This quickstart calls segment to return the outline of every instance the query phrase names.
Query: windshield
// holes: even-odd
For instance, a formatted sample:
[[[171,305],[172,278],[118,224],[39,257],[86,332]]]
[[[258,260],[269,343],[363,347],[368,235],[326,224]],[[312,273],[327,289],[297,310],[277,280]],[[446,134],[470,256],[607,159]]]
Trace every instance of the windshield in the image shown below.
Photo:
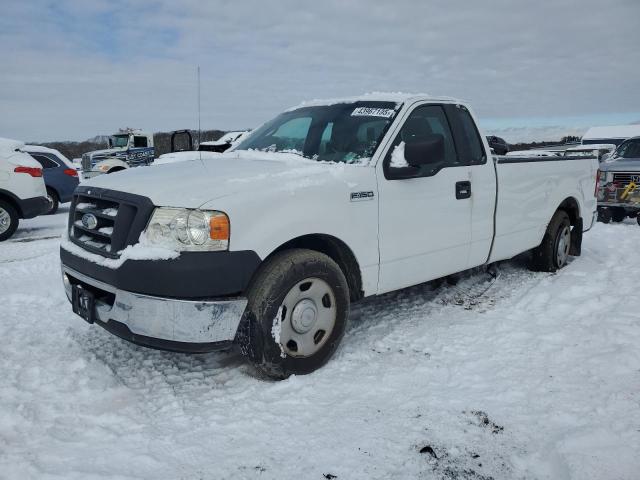
[[[396,114],[399,107],[395,102],[356,102],[331,105],[305,107],[283,113],[259,128],[233,150],[254,150],[274,152],[294,153],[314,160],[347,163],[365,163],[371,158],[383,136]]]
[[[128,144],[129,136],[127,135],[116,135],[112,137],[112,146],[115,147],[126,147]]]
[[[640,138],[637,139],[627,140],[619,146],[616,152],[616,157],[627,158],[640,158]]]

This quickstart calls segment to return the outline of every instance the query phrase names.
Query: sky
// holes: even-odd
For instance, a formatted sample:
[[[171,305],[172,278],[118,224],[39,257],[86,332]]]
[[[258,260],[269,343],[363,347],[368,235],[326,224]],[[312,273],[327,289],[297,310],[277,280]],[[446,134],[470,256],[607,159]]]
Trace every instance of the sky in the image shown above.
[[[640,0],[500,0],[474,1],[432,0],[396,1],[352,0],[205,1],[197,0],[90,0],[28,1],[0,0],[0,136],[29,141],[82,140],[129,126],[155,132],[197,127],[197,66],[201,69],[201,128],[226,130],[252,128],[305,99],[351,96],[372,91],[414,92],[458,97],[470,102],[486,130],[522,136],[581,131],[591,125],[640,121]]]

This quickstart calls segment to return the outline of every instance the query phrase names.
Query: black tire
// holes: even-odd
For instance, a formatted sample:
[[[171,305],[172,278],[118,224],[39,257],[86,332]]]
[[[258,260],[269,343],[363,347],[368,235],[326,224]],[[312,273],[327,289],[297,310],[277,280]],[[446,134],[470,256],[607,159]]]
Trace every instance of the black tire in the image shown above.
[[[566,265],[571,245],[571,228],[569,216],[564,210],[557,210],[549,223],[541,244],[532,251],[532,256],[530,268],[535,271],[555,272]]]
[[[599,208],[597,214],[598,214],[597,219],[597,221],[606,224],[610,223],[612,218],[612,214],[610,209],[608,208]]]
[[[640,227],[640,215],[637,215],[636,218],[638,224]]]
[[[55,214],[58,210],[59,206],[59,198],[57,194],[53,189],[49,188],[47,188],[47,195],[50,203],[50,207],[45,213],[45,215],[51,215]]]
[[[8,222],[8,227],[5,231],[4,229],[7,225],[4,223],[0,226],[0,230],[4,230],[0,235],[0,241],[6,240],[12,236],[15,232],[18,227],[19,222],[19,218],[17,210],[15,209],[13,205],[3,200],[0,200],[0,222]]]
[[[625,209],[623,208],[618,207],[612,209],[612,221],[618,223],[624,221],[627,215]]]
[[[236,339],[242,352],[259,371],[273,378],[282,379],[292,374],[308,374],[323,366],[335,352],[345,332],[350,309],[349,298],[349,290],[344,274],[336,263],[329,257],[319,252],[303,249],[292,249],[275,254],[263,264],[252,281],[248,291],[248,304]],[[288,351],[290,342],[283,346],[280,341],[275,340],[275,332],[284,332],[284,324],[274,327],[276,319],[289,323],[287,328],[293,328],[293,312],[287,312],[283,304],[287,295],[299,288],[303,290],[302,286],[307,279],[320,280],[324,286],[330,287],[335,303],[334,311],[335,317],[334,324],[330,332],[319,331],[321,340],[317,342],[314,334],[313,339],[319,349],[310,356],[296,356]],[[330,308],[325,305],[318,308]]]

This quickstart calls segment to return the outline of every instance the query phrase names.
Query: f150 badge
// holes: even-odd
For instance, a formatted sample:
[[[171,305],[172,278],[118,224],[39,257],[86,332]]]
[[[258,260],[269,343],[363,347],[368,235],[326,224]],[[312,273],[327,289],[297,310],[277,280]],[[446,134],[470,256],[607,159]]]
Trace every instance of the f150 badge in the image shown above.
[[[374,192],[372,191],[363,191],[359,192],[351,192],[350,196],[350,200],[353,202],[360,201],[373,200],[374,196]]]

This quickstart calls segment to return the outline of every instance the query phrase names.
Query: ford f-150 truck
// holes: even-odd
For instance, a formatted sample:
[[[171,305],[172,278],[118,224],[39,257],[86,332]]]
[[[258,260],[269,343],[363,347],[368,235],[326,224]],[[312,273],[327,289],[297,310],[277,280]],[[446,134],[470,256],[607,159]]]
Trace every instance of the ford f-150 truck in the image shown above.
[[[122,338],[141,345],[184,352],[206,352],[236,344],[258,369],[275,378],[308,373],[326,363],[342,340],[352,301],[418,284],[531,251],[531,267],[537,270],[554,271],[566,265],[570,255],[580,255],[582,233],[594,224],[596,208],[595,189],[598,159],[581,157],[493,157],[468,105],[455,99],[389,94],[304,104],[269,120],[227,153],[200,161],[195,152],[194,160],[95,178],[78,187],[71,207],[67,235],[61,245],[63,283],[75,313]]]
[[[604,223],[615,222],[621,222],[627,217],[635,217],[640,224],[640,183],[640,137],[633,137],[622,142],[608,159],[600,165],[600,172],[598,182],[598,193],[597,197],[598,207],[598,219]]]

